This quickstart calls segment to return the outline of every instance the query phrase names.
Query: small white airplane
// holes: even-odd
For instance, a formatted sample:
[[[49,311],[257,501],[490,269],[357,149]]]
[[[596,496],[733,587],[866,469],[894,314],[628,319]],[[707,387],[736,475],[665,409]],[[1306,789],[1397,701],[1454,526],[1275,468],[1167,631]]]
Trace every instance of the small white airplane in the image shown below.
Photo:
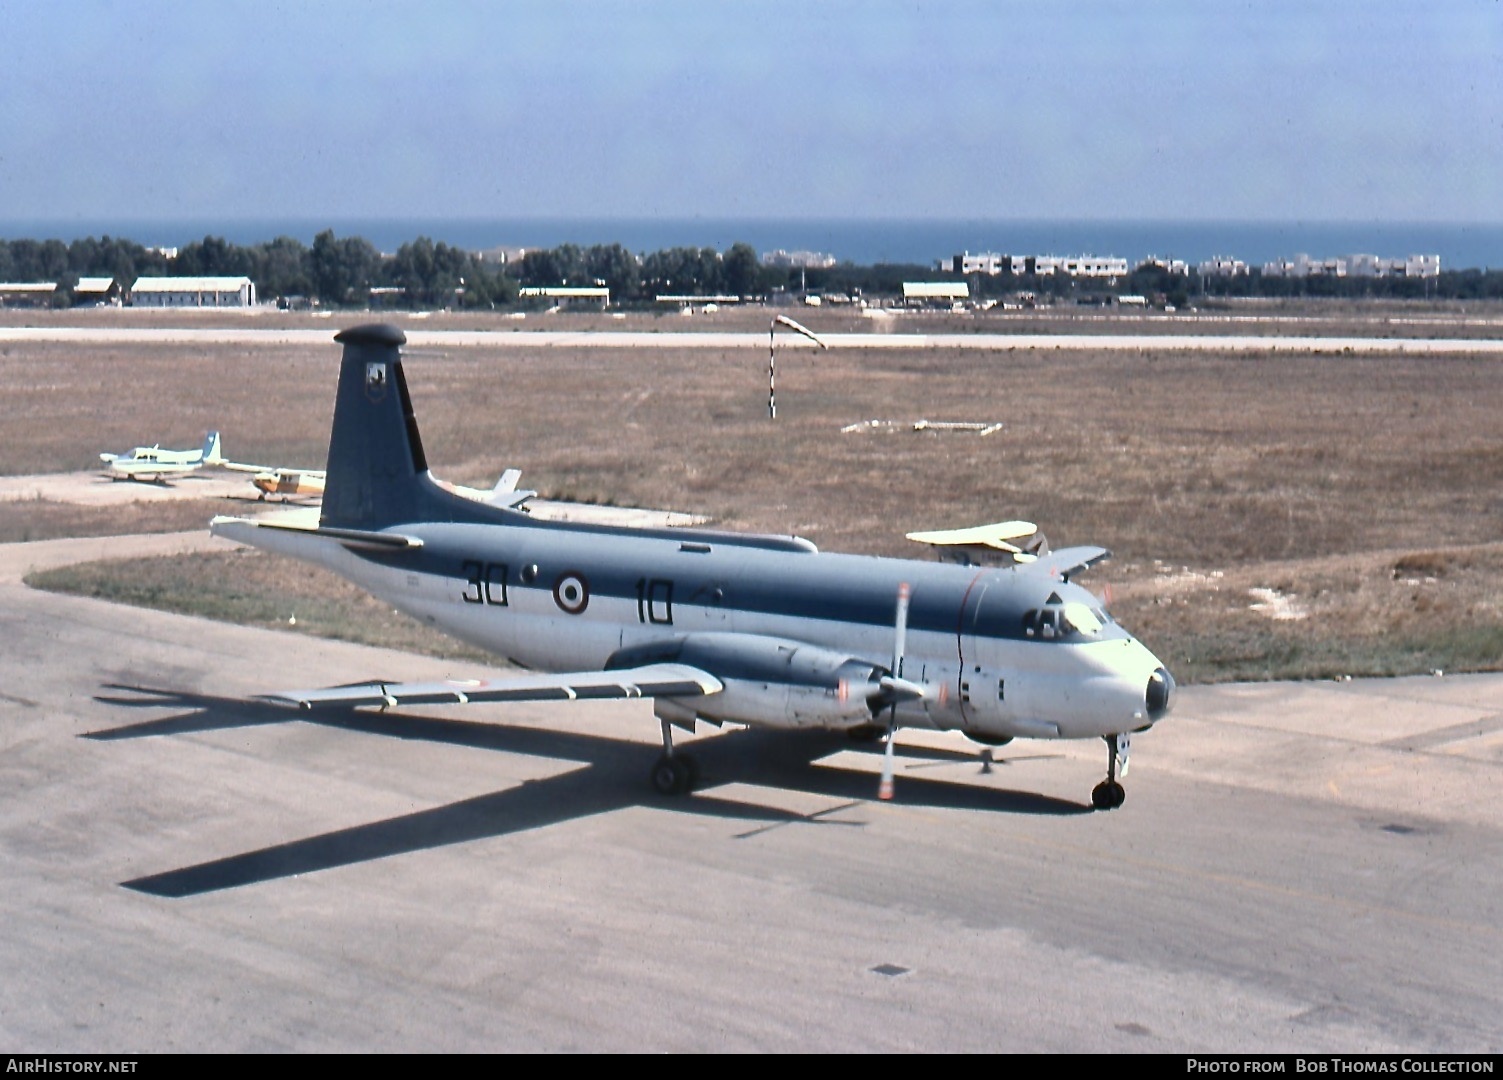
[[[445,489],[468,499],[503,508],[525,509],[525,504],[536,496],[537,492],[530,490],[522,490],[517,487],[520,476],[520,469],[509,468],[504,470],[497,483],[490,489],[481,489],[454,484],[443,481],[434,481]]]
[[[990,747],[1019,738],[1103,738],[1108,748],[1107,776],[1092,791],[1092,806],[1102,810],[1120,807],[1131,735],[1148,730],[1170,712],[1176,682],[1158,658],[1107,614],[1101,601],[1070,578],[1109,556],[1103,547],[1070,547],[999,567],[823,553],[805,538],[682,528],[635,528],[534,518],[516,507],[474,498],[432,478],[399,356],[406,336],[392,325],[366,325],[336,335],[344,347],[319,524],[269,518],[214,518],[212,533],[322,565],[359,584],[392,606],[535,672],[505,679],[404,684],[383,682],[270,694],[267,700],[302,708],[421,705],[591,698],[652,698],[664,745],[649,777],[665,796],[690,791],[698,774],[692,759],[672,746],[674,727],[692,731],[698,722],[887,736],[878,797],[891,798],[895,733],[900,726],[962,733]],[[963,541],[989,548],[1021,538],[1020,523],[1001,523]]]
[[[207,465],[224,464],[219,431],[208,432],[202,448],[190,450],[164,450],[158,445],[137,447],[123,454],[100,453],[99,458],[105,467],[104,474],[116,480],[122,479],[157,482],[188,475]]]

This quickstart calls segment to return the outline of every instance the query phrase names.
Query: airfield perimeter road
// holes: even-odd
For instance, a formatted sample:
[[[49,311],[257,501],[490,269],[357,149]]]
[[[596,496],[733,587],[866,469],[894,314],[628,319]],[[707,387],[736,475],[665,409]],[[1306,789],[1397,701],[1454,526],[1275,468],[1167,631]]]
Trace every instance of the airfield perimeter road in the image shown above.
[[[10,1052],[452,1051],[1497,1052],[1503,1048],[1503,678],[1484,676],[1186,688],[1169,720],[1136,739],[1125,807],[1109,814],[1085,809],[1106,757],[1100,744],[1013,743],[987,771],[965,741],[905,733],[893,803],[876,800],[878,757],[829,739],[708,731],[692,740],[703,764],[703,790],[673,801],[649,793],[657,729],[645,702],[402,710],[313,721],[254,702],[260,691],[358,680],[468,674],[424,658],[33,591],[18,583],[26,569],[95,556],[183,550],[221,543],[195,534],[0,547],[0,858],[0,1043]]]
[[[1296,353],[1304,355],[1441,354],[1497,355],[1501,347],[1498,339],[1232,334],[1127,334],[919,333],[901,332],[890,318],[879,333],[820,333],[827,347],[870,348],[951,348],[999,351],[1030,351],[1085,348],[1108,351],[1220,350],[1225,352]],[[475,346],[532,348],[569,347],[611,348],[680,347],[715,349],[756,348],[768,342],[767,332],[717,331],[694,332],[483,330],[423,330],[404,326],[408,345],[414,349]],[[303,344],[313,347],[327,347],[337,327],[313,329],[26,326],[0,326],[0,342],[47,342],[81,344]],[[815,343],[786,330],[777,340],[777,348],[816,348]],[[363,321],[381,321],[377,315]]]

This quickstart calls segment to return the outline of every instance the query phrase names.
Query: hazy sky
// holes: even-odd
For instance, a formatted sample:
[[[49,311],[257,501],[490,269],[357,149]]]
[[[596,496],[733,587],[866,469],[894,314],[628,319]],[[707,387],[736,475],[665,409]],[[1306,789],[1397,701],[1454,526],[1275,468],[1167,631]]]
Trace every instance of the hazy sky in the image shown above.
[[[956,3],[531,0],[524,2],[317,2],[0,0],[0,219],[559,217],[847,217],[1503,221],[1503,5],[1496,0],[1130,0],[1041,0]]]

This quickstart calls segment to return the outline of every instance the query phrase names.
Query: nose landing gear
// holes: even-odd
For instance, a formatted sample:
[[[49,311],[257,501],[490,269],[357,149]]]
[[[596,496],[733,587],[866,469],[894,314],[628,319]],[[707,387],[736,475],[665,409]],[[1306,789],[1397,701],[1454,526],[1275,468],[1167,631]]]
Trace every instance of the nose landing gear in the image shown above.
[[[1119,772],[1125,776],[1127,771],[1130,746],[1130,736],[1125,733],[1103,737],[1109,752],[1107,778],[1092,790],[1092,806],[1098,810],[1109,810],[1119,808],[1125,800],[1125,790],[1117,778]]]

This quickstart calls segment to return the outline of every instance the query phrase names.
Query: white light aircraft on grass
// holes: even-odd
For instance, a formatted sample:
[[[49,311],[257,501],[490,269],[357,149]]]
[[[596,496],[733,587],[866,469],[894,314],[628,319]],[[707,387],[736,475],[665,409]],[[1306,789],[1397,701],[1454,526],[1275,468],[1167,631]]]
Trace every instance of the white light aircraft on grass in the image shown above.
[[[224,464],[219,431],[209,432],[201,448],[190,450],[164,450],[158,445],[137,447],[122,454],[100,453],[99,457],[105,467],[104,474],[116,480],[123,479],[158,482],[191,474],[206,465]]]
[[[402,369],[403,332],[386,324],[345,329],[324,496],[317,526],[272,519],[215,518],[214,534],[324,565],[426,623],[495,652],[534,673],[465,682],[385,683],[280,692],[268,699],[307,709],[598,698],[652,698],[664,746],[649,775],[658,792],[678,795],[693,788],[696,765],[672,744],[674,727],[692,731],[698,721],[786,729],[832,729],[887,738],[878,795],[891,798],[894,734],[899,727],[959,731],[988,746],[1018,739],[1103,738],[1108,749],[1107,775],[1091,792],[1096,809],[1119,807],[1131,734],[1147,730],[1169,712],[1176,683],[1155,655],[1108,616],[1097,598],[1071,578],[1109,555],[1100,547],[1072,547],[992,567],[825,553],[803,538],[683,528],[636,528],[535,519],[523,510],[467,497],[431,477]],[[959,539],[990,548],[1020,538],[1022,523],[1005,523]]]

